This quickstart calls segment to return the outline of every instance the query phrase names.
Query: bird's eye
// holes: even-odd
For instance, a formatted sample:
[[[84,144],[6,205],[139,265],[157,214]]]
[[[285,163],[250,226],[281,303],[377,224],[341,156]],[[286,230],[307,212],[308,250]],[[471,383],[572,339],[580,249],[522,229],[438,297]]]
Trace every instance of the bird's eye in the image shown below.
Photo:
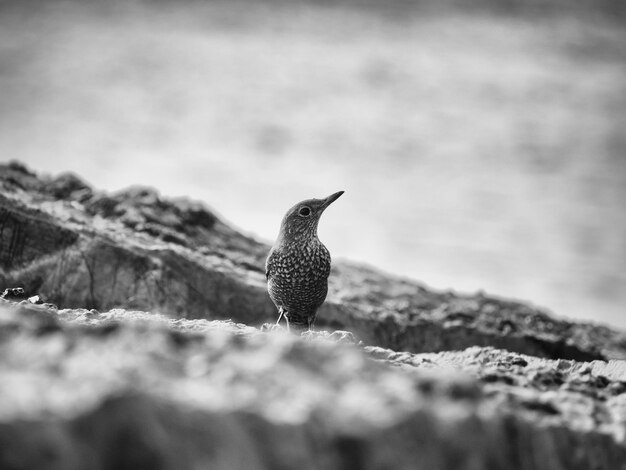
[[[301,208],[300,208],[298,212],[299,215],[303,217],[307,217],[311,214],[311,210],[309,207],[305,206]]]

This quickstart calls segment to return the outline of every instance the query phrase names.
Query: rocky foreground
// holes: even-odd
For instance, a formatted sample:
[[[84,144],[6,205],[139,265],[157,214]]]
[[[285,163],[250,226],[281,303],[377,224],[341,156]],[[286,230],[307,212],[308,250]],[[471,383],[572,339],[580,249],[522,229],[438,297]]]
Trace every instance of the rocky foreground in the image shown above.
[[[109,469],[132,468],[187,469],[392,469],[550,469],[623,468],[626,463],[626,370],[623,362],[548,360],[492,348],[473,347],[462,351],[420,354],[400,353],[377,347],[341,343],[334,336],[321,333],[302,338],[283,332],[265,333],[251,327],[224,321],[174,319],[138,311],[112,310],[104,314],[82,309],[57,311],[43,306],[8,305],[0,307],[1,358],[0,363],[0,469]]]
[[[557,319],[538,308],[481,294],[468,296],[430,290],[418,284],[344,261],[334,264],[329,299],[319,314],[319,332],[303,337],[256,328],[276,315],[266,293],[262,263],[269,247],[234,230],[199,203],[161,198],[154,190],[137,188],[110,195],[96,191],[74,175],[42,178],[16,163],[0,166],[0,286],[25,288],[6,291],[0,303],[0,469],[222,468],[227,469],[393,469],[626,469],[626,334],[606,327]]]

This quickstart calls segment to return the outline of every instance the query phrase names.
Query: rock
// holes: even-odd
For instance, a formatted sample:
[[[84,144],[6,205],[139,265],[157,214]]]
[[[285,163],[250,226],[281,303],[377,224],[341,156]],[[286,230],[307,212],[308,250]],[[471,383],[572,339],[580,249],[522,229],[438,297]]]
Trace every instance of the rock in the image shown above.
[[[49,194],[56,199],[64,199],[68,200],[72,199],[80,201],[88,199],[92,196],[93,193],[91,187],[77,176],[72,173],[63,173],[43,186],[43,191]]]
[[[0,304],[0,325],[14,325],[8,331],[0,327],[0,467],[14,470],[48,468],[73,470],[136,468],[181,469],[280,469],[411,468],[437,470],[465,468],[550,469],[619,469],[626,460],[626,392],[613,386],[625,382],[623,361],[586,363],[543,359],[491,348],[472,347],[463,351],[417,354],[343,343],[331,334],[305,338],[279,332],[263,333],[249,326],[221,321],[176,319],[146,312],[118,310],[100,313],[84,309],[54,311],[34,305]],[[38,325],[56,325],[44,333]]]
[[[44,303],[39,295],[36,295],[32,296],[27,299],[30,303],[35,304],[42,304]]]
[[[23,286],[28,296],[38,294],[63,308],[94,308],[102,311],[117,307],[161,312],[170,316],[184,318],[230,319],[252,325],[275,321],[277,313],[266,292],[264,262],[269,246],[231,228],[203,204],[182,199],[168,200],[149,188],[133,188],[113,194],[106,194],[92,189],[77,177],[65,175],[55,179],[39,177],[18,162],[0,166],[0,286]],[[626,334],[604,326],[558,319],[535,307],[482,294],[466,295],[431,290],[418,283],[386,274],[371,268],[344,261],[334,263],[327,301],[320,310],[316,326],[321,329],[349,331],[366,344],[414,352],[432,352],[465,348],[476,345],[489,346],[541,357],[587,361],[598,359],[626,359]]]
[[[16,288],[6,288],[0,296],[0,299],[11,301],[22,300],[26,298],[26,295],[24,289],[20,287]]]

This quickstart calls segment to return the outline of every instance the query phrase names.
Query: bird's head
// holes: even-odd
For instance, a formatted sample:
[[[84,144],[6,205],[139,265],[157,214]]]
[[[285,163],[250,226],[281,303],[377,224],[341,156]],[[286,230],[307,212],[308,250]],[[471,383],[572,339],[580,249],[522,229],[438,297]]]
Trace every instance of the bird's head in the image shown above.
[[[317,229],[319,220],[325,209],[342,195],[345,191],[340,191],[330,195],[324,199],[309,199],[298,203],[288,210],[282,221],[278,243],[299,240],[317,236]]]

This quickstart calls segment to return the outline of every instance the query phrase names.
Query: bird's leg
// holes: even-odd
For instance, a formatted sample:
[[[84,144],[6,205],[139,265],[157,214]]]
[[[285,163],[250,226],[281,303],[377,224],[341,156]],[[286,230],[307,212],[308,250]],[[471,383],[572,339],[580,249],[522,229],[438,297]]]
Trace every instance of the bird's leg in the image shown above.
[[[279,325],[280,320],[284,317],[284,318],[286,322],[287,330],[289,333],[290,329],[288,316],[283,307],[279,307],[279,315],[276,325]]]
[[[284,312],[282,307],[280,307],[279,310],[279,315],[278,319],[276,323],[276,325],[279,325],[279,323],[283,316]]]

